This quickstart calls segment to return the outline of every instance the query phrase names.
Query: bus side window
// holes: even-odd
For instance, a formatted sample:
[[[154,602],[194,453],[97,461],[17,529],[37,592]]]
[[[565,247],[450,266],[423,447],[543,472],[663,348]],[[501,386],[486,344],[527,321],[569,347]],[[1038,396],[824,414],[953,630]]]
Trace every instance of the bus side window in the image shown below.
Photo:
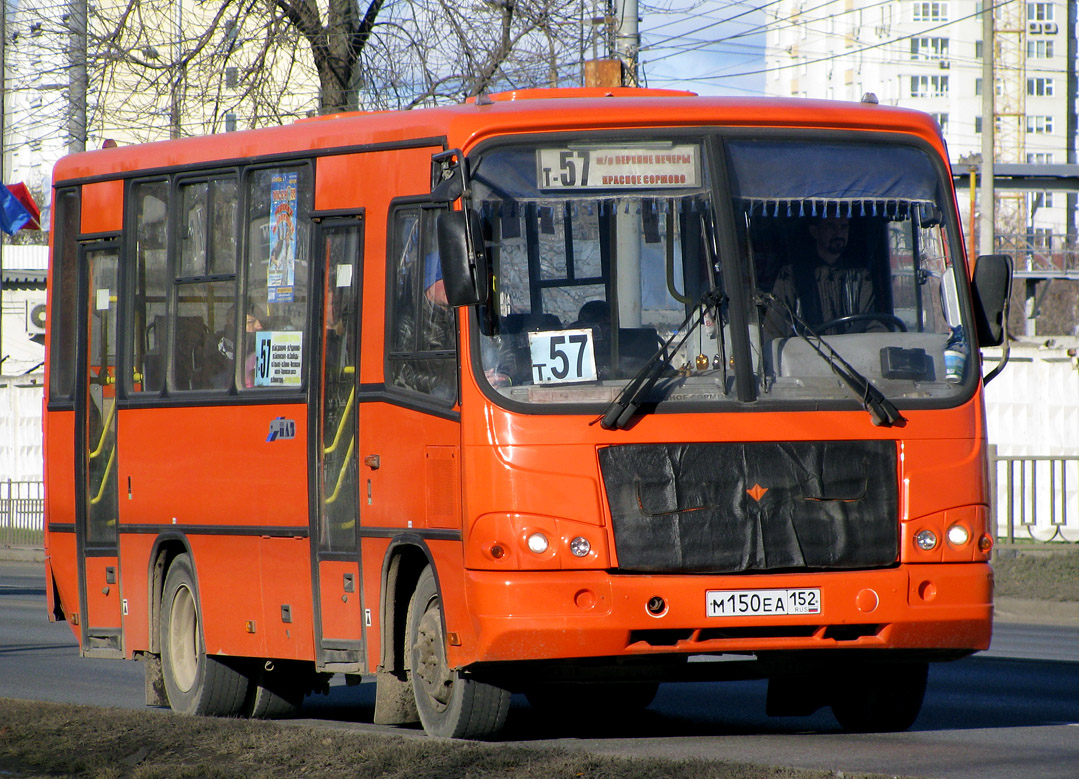
[[[447,303],[434,230],[437,209],[412,208],[400,209],[391,218],[392,237],[388,279],[391,309],[387,317],[387,381],[391,386],[428,395],[453,404],[457,396],[456,313]]]
[[[304,331],[307,321],[309,266],[312,226],[309,214],[313,197],[312,174],[309,166],[254,169],[246,179],[246,210],[247,250],[243,316],[239,316],[241,347],[236,357],[239,368],[239,388],[275,387],[296,390],[302,385],[302,367],[309,346]]]
[[[172,358],[172,389],[182,390],[228,389],[235,356],[228,339],[235,314],[236,222],[238,188],[235,174],[226,175],[181,182],[178,191],[179,211],[177,223],[179,255],[175,263],[176,311]]]
[[[133,369],[127,388],[129,392],[160,392],[164,386],[165,368],[165,345],[167,341],[167,300],[169,285],[167,266],[167,221],[169,186],[167,181],[134,183],[131,190],[134,210],[134,260],[133,317],[130,325],[133,335],[130,342]]]
[[[77,274],[77,238],[81,216],[81,200],[79,189],[57,192],[54,245],[53,249],[50,310],[48,314],[51,340],[49,374],[49,400],[72,400],[74,391],[76,362],[75,357]]]

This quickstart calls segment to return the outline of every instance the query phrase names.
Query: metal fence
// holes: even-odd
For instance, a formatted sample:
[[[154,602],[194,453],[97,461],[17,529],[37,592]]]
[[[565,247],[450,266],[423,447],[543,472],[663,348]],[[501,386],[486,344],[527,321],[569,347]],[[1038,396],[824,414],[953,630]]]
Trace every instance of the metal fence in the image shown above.
[[[996,454],[996,446],[990,446],[990,457],[992,526],[996,527],[998,537],[1009,542],[1019,540],[1079,542],[1079,456],[1003,456]]]
[[[990,446],[991,506],[991,527],[995,527],[998,538],[1010,542],[1019,540],[1079,542],[1079,456],[998,456],[995,446]],[[0,481],[0,546],[40,546],[43,541],[44,491],[42,482]]]
[[[0,546],[39,546],[43,544],[44,488],[42,482],[32,482],[7,480],[0,482]]]

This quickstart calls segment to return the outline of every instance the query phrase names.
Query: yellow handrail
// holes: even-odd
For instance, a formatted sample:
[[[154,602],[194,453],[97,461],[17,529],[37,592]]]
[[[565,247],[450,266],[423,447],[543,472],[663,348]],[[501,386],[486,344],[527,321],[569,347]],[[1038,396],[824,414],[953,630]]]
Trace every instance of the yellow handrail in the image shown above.
[[[342,462],[333,493],[324,500],[324,504],[328,505],[336,501],[344,480],[344,476],[352,456],[355,442],[355,436],[352,436],[344,458]]]
[[[355,398],[355,386],[353,385],[337,430],[333,441],[329,447],[324,449],[323,454],[329,454],[335,451],[341,440],[345,426],[350,414]]]
[[[116,409],[117,402],[114,397],[114,401],[110,409],[103,427],[100,439],[96,447],[89,455],[90,460],[95,459],[100,455],[104,447],[106,438],[111,426]]]
[[[95,497],[90,500],[90,505],[96,505],[101,501],[111,470],[115,460],[116,452],[115,444],[110,450],[110,454],[102,480],[98,491]]]

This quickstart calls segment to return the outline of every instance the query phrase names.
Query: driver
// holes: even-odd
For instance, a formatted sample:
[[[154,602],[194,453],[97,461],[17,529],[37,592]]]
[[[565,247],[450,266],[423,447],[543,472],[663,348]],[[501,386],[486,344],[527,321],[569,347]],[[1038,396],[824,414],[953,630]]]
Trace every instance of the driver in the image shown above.
[[[808,227],[811,244],[804,259],[780,269],[771,293],[804,320],[812,328],[848,316],[877,312],[876,296],[868,270],[844,261],[844,255],[849,243],[850,218],[837,217],[814,217]],[[768,337],[779,337],[791,334],[791,326],[784,312],[772,305],[765,316],[764,325]],[[842,333],[888,329],[881,321],[863,320],[838,325],[827,330]]]

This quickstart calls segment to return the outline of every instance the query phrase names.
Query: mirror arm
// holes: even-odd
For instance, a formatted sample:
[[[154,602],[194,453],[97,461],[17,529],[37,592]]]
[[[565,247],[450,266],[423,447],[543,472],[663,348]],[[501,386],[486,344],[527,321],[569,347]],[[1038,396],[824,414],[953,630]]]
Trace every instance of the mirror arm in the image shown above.
[[[1010,355],[1010,342],[1008,330],[1008,319],[1010,304],[1010,295],[1005,301],[1002,320],[1002,340],[1001,345],[1002,351],[1001,358],[997,365],[987,374],[983,378],[983,386],[988,385],[996,376],[1000,374],[1008,362]]]

